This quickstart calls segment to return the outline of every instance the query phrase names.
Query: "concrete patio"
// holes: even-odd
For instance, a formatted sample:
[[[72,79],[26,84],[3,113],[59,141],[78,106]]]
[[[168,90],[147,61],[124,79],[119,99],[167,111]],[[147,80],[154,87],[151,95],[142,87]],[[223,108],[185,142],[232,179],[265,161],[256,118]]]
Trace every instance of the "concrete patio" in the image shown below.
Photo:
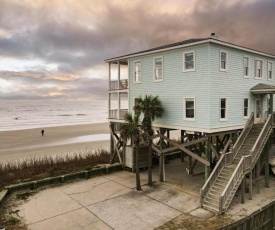
[[[192,176],[188,175],[185,169],[187,164],[177,159],[169,162],[166,166],[166,183],[158,183],[158,169],[156,166],[153,171],[153,180],[156,181],[152,188],[147,186],[147,172],[141,172],[141,177],[142,191],[135,191],[135,174],[127,171],[123,171],[93,178],[42,191],[32,197],[19,208],[19,216],[23,218],[29,229],[89,229],[153,229],[160,226],[184,213],[187,213],[202,218],[211,218],[214,214],[200,208],[199,199],[199,190],[203,184],[204,180],[204,175]]]
[[[153,173],[154,187],[147,187],[147,171],[141,172],[141,177],[142,191],[136,191],[135,186],[135,174],[127,171],[122,171],[92,178],[87,180],[71,183],[58,187],[46,189],[29,198],[26,202],[15,209],[20,210],[18,214],[25,222],[29,229],[35,230],[48,229],[56,230],[101,229],[154,229],[172,220],[176,221],[186,218],[194,218],[194,221],[202,221],[211,219],[215,214],[200,208],[200,201],[199,192],[204,183],[204,174],[199,174],[195,176],[188,175],[186,170],[187,162],[181,162],[178,158],[166,164],[166,182],[160,184],[158,177],[158,167],[154,168]],[[232,219],[236,220],[244,217],[275,199],[275,180],[271,177],[270,184],[270,188],[263,188],[260,193],[255,192],[256,188],[253,188],[253,200],[248,200],[248,194],[246,194],[246,204],[240,204],[240,196],[236,195],[226,215]],[[202,172],[205,167],[199,163],[195,169],[195,173]]]

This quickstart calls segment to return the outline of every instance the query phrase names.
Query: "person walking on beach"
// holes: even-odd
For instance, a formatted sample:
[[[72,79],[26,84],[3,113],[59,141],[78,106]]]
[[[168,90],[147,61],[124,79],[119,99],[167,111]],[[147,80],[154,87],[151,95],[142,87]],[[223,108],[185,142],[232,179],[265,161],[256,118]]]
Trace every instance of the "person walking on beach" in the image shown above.
[[[43,137],[44,135],[44,130],[41,130],[41,133]]]

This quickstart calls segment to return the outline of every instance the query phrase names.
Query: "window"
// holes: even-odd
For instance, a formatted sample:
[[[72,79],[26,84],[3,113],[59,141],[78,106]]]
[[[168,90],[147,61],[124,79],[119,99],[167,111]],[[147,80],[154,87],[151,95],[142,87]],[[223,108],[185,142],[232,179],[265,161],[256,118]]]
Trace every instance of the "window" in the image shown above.
[[[248,57],[244,57],[244,76],[245,78],[249,78],[249,58]]]
[[[187,97],[189,98],[184,98],[184,120],[190,120],[194,121],[195,119],[195,98],[193,97]]]
[[[248,118],[249,114],[249,98],[244,98],[244,118]]]
[[[193,51],[191,52],[189,52],[183,53],[183,70],[184,72],[191,71],[195,71],[195,52]]]
[[[227,118],[227,99],[225,98],[221,98],[220,101],[220,120],[226,120]]]
[[[220,71],[227,71],[227,53],[222,51],[220,53]]]
[[[271,80],[272,78],[272,62],[268,62],[268,80]]]
[[[255,70],[256,74],[255,72],[255,78],[262,78],[262,61],[260,60],[256,60],[255,65]]]
[[[154,80],[155,82],[159,81],[163,81],[163,57],[156,57],[158,58],[154,58]]]
[[[141,61],[135,61],[134,64],[134,83],[141,83]]]

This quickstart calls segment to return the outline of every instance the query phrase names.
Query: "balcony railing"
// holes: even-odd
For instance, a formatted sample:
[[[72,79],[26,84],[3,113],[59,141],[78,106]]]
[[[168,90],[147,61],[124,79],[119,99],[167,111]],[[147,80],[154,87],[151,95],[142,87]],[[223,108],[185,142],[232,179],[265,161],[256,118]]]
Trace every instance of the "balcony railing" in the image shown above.
[[[122,80],[118,80],[110,81],[110,90],[119,90],[128,89],[128,79],[124,79]]]
[[[115,119],[124,120],[125,116],[125,115],[128,111],[128,109],[123,109],[117,110],[119,109],[115,109],[113,110],[109,110],[109,119]]]

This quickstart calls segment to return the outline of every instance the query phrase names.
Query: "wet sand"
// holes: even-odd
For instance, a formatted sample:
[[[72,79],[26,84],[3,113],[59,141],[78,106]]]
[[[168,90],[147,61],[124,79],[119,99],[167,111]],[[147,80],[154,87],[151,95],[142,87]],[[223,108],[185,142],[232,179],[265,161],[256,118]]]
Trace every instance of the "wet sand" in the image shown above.
[[[82,152],[93,149],[102,148],[109,149],[109,128],[108,123],[99,123],[97,124],[73,125],[32,129],[11,131],[0,131],[0,162],[14,160],[20,160],[31,157],[54,156],[62,154],[70,154]],[[40,135],[43,128],[45,131],[44,136]]]

